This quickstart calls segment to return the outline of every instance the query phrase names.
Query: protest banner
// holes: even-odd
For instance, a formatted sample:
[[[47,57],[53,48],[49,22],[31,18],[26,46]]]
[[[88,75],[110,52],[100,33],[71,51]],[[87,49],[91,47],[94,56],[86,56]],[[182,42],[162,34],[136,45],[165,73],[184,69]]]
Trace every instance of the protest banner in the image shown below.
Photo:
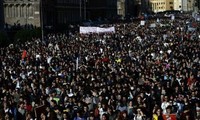
[[[97,33],[106,33],[113,32],[114,33],[115,32],[115,28],[114,27],[104,28],[97,27]]]
[[[94,33],[112,33],[113,32],[114,33],[115,32],[115,28],[113,27],[104,28],[98,27],[80,27],[80,29],[79,29],[81,34],[85,34]]]
[[[150,23],[150,28],[155,28],[156,26],[155,22],[154,24],[153,22],[151,25]]]
[[[97,33],[97,27],[80,27],[80,33],[82,34],[93,33]]]

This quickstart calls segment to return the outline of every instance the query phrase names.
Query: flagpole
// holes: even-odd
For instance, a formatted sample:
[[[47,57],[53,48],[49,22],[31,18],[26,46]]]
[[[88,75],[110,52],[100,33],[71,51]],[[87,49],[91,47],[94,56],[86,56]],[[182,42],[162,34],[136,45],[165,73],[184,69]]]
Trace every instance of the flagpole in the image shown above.
[[[79,58],[77,56],[76,61],[76,72],[78,70],[79,64]]]

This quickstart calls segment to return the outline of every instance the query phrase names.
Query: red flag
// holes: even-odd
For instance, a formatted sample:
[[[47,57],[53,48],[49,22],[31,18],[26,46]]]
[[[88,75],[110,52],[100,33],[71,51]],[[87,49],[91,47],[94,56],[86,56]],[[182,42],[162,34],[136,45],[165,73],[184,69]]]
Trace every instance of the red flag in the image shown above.
[[[169,115],[163,115],[164,120],[177,120],[176,117],[176,115],[175,114],[171,114]]]
[[[27,51],[25,50],[23,50],[22,55],[22,59],[24,59],[26,57],[27,53]]]

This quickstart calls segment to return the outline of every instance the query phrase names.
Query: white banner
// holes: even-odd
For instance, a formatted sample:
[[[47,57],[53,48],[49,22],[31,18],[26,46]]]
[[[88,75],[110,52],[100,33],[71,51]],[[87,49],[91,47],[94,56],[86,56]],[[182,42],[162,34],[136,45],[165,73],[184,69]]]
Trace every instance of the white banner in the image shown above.
[[[97,31],[97,27],[80,27],[80,33],[84,34],[89,33],[96,33]]]
[[[150,28],[155,28],[156,26],[155,22],[154,24],[153,22],[151,25],[150,23]]]
[[[109,33],[113,32],[114,33],[115,32],[115,28],[113,27],[106,28],[94,27],[80,27],[80,32],[81,34],[94,33]]]
[[[115,28],[113,27],[106,28],[102,28],[98,27],[97,30],[98,33],[106,33],[115,32]]]
[[[175,20],[175,16],[173,14],[171,17],[171,20]]]

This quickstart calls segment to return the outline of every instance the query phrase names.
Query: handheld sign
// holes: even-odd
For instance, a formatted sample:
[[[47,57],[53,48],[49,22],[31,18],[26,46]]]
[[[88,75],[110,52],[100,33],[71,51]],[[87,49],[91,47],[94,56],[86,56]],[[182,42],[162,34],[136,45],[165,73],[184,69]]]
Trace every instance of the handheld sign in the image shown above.
[[[141,20],[140,25],[143,26],[145,25],[145,21],[143,20]]]

